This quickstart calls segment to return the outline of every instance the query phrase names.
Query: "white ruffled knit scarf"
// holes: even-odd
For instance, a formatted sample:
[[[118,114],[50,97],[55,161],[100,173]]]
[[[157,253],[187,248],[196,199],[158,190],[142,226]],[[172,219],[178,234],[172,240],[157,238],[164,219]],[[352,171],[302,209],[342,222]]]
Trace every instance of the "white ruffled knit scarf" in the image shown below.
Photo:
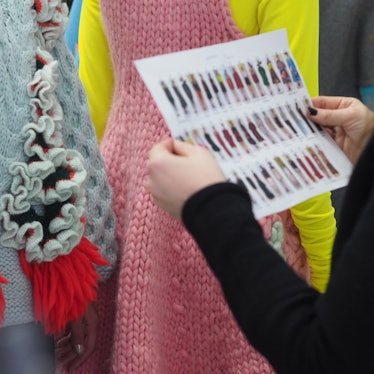
[[[92,244],[83,236],[84,228],[84,216],[86,199],[83,184],[87,175],[80,153],[74,150],[65,148],[62,133],[63,112],[55,92],[58,82],[58,63],[50,53],[62,36],[67,23],[67,7],[59,0],[35,0],[33,10],[38,27],[35,34],[36,46],[35,56],[36,62],[36,72],[26,88],[30,99],[32,121],[23,126],[22,133],[25,139],[24,152],[28,158],[26,162],[14,162],[8,171],[13,177],[10,192],[0,197],[0,217],[3,227],[1,245],[18,250],[23,270],[33,284],[33,294],[35,319],[42,322],[48,333],[62,331],[68,322],[77,319],[85,310],[89,302],[95,299],[98,275],[93,264],[104,265],[106,264]],[[3,318],[5,302],[0,288],[0,322]],[[0,276],[0,283],[7,283],[6,279]]]

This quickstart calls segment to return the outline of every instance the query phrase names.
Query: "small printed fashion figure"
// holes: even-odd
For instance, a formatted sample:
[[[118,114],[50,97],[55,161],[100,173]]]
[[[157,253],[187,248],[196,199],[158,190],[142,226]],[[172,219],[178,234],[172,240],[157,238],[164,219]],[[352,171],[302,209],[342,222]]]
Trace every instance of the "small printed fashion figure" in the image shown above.
[[[188,76],[187,76],[195,92],[199,102],[201,109],[205,111],[207,108],[203,94],[202,90],[194,74],[188,74]]]
[[[169,102],[170,102],[173,107],[175,111],[177,116],[179,116],[178,108],[177,107],[174,98],[169,89],[168,85],[163,81],[160,82],[160,83],[163,90]]]
[[[292,134],[291,133],[283,124],[274,108],[271,108],[270,111],[272,118],[273,122],[274,121],[278,127],[289,139],[293,138]]]
[[[274,194],[268,187],[261,178],[259,178],[257,174],[254,172],[252,172],[253,175],[257,183],[266,196],[267,198],[271,200],[275,198],[275,196]]]
[[[203,133],[203,135],[206,141],[209,145],[212,150],[222,158],[223,157],[221,153],[221,148],[217,146],[217,145],[213,140],[210,134],[207,130],[207,129],[203,127],[202,129]]]
[[[186,142],[193,145],[194,144],[196,144],[192,137],[191,136],[188,131],[185,131],[184,137],[185,141]]]
[[[208,73],[208,76],[209,82],[213,90],[213,92],[217,101],[220,107],[221,106],[222,108],[223,104],[220,96],[220,92],[217,86],[215,81],[212,77],[210,73]]]
[[[294,134],[297,136],[298,134],[297,130],[296,130],[287,116],[285,112],[281,106],[280,106],[277,108],[280,114],[282,119]]]
[[[257,186],[253,180],[248,174],[243,172],[243,174],[250,187],[249,190],[251,194],[251,198],[253,196],[255,196],[255,199],[259,198],[262,201],[266,201],[266,198],[263,192]]]
[[[244,101],[248,101],[249,99],[248,95],[246,91],[242,80],[238,72],[235,67],[232,67],[232,73],[235,84],[241,95]]]
[[[259,96],[255,86],[254,85],[251,81],[249,74],[244,63],[240,63],[239,65],[238,63],[238,67],[240,74],[244,80],[246,86],[251,94],[252,98],[256,98]]]
[[[316,145],[315,144],[315,148],[317,149],[317,152],[320,157],[325,164],[333,175],[338,177],[339,173],[336,169],[331,163],[330,161],[322,150]]]
[[[250,75],[253,81],[256,85],[257,88],[261,95],[261,96],[265,96],[265,92],[264,92],[263,88],[256,71],[251,63],[248,62],[249,72]]]
[[[249,144],[253,145],[254,147],[258,148],[258,146],[255,140],[250,133],[246,128],[243,122],[239,117],[238,120],[237,120],[239,124],[240,128]]]
[[[214,127],[213,128],[213,133],[218,142],[222,147],[229,157],[232,157],[232,154],[228,148],[224,140],[221,136],[220,132]]]
[[[294,152],[294,157],[302,169],[312,182],[316,183],[316,180],[308,168],[305,164],[303,160],[301,158],[299,154],[295,154]]]
[[[187,96],[193,108],[195,113],[197,113],[197,109],[195,99],[192,91],[190,86],[185,78],[181,77],[180,80],[183,90]],[[181,95],[180,95],[181,97],[183,96]],[[177,92],[176,93],[178,96]],[[174,86],[173,87],[174,89]]]
[[[302,181],[307,185],[311,184],[310,183],[309,181],[303,173],[302,171],[292,158],[287,154],[284,155],[284,156],[288,163],[291,167],[295,174],[299,176]]]
[[[267,58],[266,62],[271,78],[272,82],[277,88],[278,93],[284,92],[283,91],[281,87],[281,81],[276,72],[275,71],[273,64],[269,58]]]
[[[304,97],[304,107],[309,110],[310,110],[311,106],[312,105],[308,98],[306,97]],[[324,130],[323,129],[319,124],[313,122],[313,124],[320,132]]]
[[[218,70],[214,70],[214,73],[217,81],[219,85],[221,91],[227,103],[227,104],[231,104],[231,102],[229,98],[226,86],[224,82],[224,79],[221,74]]]
[[[309,132],[305,126],[301,118],[297,115],[296,114],[289,103],[287,103],[286,106],[288,111],[291,116],[292,119],[297,126],[306,137],[309,133]]]
[[[240,101],[240,99],[237,92],[232,78],[226,69],[224,71],[224,77],[228,87],[236,102],[239,103]]]
[[[248,189],[242,178],[240,177],[239,176],[234,170],[233,173],[232,172],[234,179],[234,181],[233,182],[245,189]]]
[[[264,123],[259,114],[255,113],[253,115],[256,126],[267,139],[270,140],[271,143],[274,144],[276,143],[276,139],[275,138],[271,133]]]
[[[269,130],[279,138],[278,141],[280,140],[283,141],[285,140],[281,133],[278,130],[276,125],[275,124],[265,111],[262,113],[265,123]]]
[[[289,186],[286,183],[282,175],[276,167],[270,162],[268,162],[268,165],[271,172],[279,183],[281,184],[285,191],[285,192],[289,193],[291,190]]]
[[[260,168],[261,173],[263,177],[264,177],[266,181],[270,186],[272,188],[276,195],[281,196],[283,195],[276,182],[273,178],[272,176],[265,167],[261,165]]]
[[[203,88],[206,96],[209,101],[212,108],[215,108],[214,98],[212,93],[209,87],[202,74],[199,74],[199,77]]]
[[[234,140],[229,131],[222,122],[221,127],[222,125],[222,131],[224,138],[227,142],[233,151],[235,151],[235,152],[237,156],[241,156],[241,154],[239,150],[238,151],[237,146]]]
[[[234,137],[241,147],[245,152],[246,153],[250,153],[250,150],[248,144],[243,138],[239,131],[232,120],[228,120],[228,123],[231,131],[234,136]]]
[[[322,172],[326,177],[330,179],[331,177],[331,175],[324,164],[320,159],[313,148],[311,147],[307,147],[307,151],[311,156]]]
[[[185,131],[185,141],[190,144],[195,145],[198,143],[194,140],[196,139],[193,139],[188,131]]]
[[[206,143],[204,139],[202,137],[198,129],[195,128],[190,131],[190,133],[195,144],[196,144],[205,148],[208,148]]]
[[[271,95],[273,95],[273,91],[271,87],[270,82],[267,75],[265,68],[262,66],[262,62],[263,61],[259,60],[257,62],[257,69],[261,77],[263,84],[267,89]]]
[[[283,84],[286,85],[287,88],[290,92],[292,89],[292,81],[290,76],[287,70],[286,64],[284,62],[281,58],[279,54],[277,54],[275,58],[276,60],[276,65],[279,71]]]
[[[180,91],[175,80],[171,80],[171,84],[174,92],[177,97],[182,108],[185,114],[187,114],[189,113],[188,108],[188,104]]]
[[[248,127],[250,131],[254,136],[259,144],[260,143],[261,143],[265,141],[265,140],[262,136],[258,131],[256,126],[250,118],[249,116],[246,117],[247,121]]]
[[[314,174],[318,179],[322,179],[324,178],[322,174],[321,174],[312,160],[306,153],[302,152],[302,154],[307,163],[311,168],[312,169]]]
[[[301,88],[302,87],[302,83],[300,75],[298,70],[294,61],[290,56],[288,52],[284,52],[285,58],[286,58],[286,62],[289,68],[291,73],[292,79],[296,84],[298,88]]]
[[[309,120],[308,120],[303,111],[300,107],[298,103],[296,101],[295,106],[295,107],[299,115],[312,133],[315,133],[315,131]]]
[[[295,176],[282,159],[281,157],[275,157],[274,160],[288,179],[293,186],[297,189],[301,189],[303,187],[302,186]]]

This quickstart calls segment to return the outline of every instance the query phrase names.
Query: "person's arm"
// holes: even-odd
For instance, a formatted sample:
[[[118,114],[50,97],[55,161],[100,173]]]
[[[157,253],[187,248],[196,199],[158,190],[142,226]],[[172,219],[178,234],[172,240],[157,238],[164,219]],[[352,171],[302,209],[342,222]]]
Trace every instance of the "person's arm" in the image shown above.
[[[91,115],[99,141],[101,140],[104,133],[108,115],[110,110],[113,87],[113,75],[109,50],[105,34],[103,23],[101,16],[99,0],[84,0],[82,6],[79,34],[79,43],[78,43],[80,63],[79,70],[79,74],[86,91]]]
[[[305,1],[293,0],[286,1],[276,0],[249,1],[243,0],[229,0],[233,17],[240,30],[247,35],[253,35],[283,28],[287,29],[290,47],[306,84],[310,95],[314,96],[318,94],[318,51],[319,29],[319,5],[318,0]],[[331,251],[336,232],[336,223],[334,215],[334,209],[331,202],[331,193],[325,193],[297,205],[290,210],[294,221],[299,230],[302,244],[306,251],[310,267],[312,285],[321,292],[325,290],[330,273]]]
[[[373,300],[374,274],[371,269],[374,258],[371,239],[374,204],[374,196],[370,172],[374,150],[374,139],[356,167],[356,171],[353,175],[351,197],[355,198],[365,184],[364,193],[357,197],[360,206],[355,205],[355,218],[351,218],[351,208],[347,213],[346,231],[340,233],[339,255],[326,294],[320,294],[314,289],[308,286],[264,240],[262,230],[252,213],[251,201],[246,190],[232,183],[225,182],[225,176],[213,156],[207,149],[168,138],[153,147],[148,163],[149,172],[145,185],[159,207],[176,217],[181,218],[203,252],[212,270],[220,282],[231,309],[244,333],[255,348],[265,355],[278,373],[290,374],[372,372],[374,364],[370,353],[373,349],[372,336],[374,329],[374,304]],[[356,112],[352,110],[344,125],[348,125]],[[361,128],[365,121],[355,124]],[[347,131],[352,132],[352,126],[347,126]]]
[[[326,294],[321,295],[302,280],[264,240],[261,228],[254,217],[248,192],[235,184],[225,182],[225,177],[213,155],[205,148],[170,139],[160,142],[151,149],[148,164],[148,175],[144,185],[159,207],[177,218],[181,218],[205,255],[210,266],[220,282],[229,304],[240,326],[251,343],[267,357],[278,373],[292,374],[374,372],[374,363],[370,356],[373,348],[372,336],[374,329],[374,304],[373,300],[374,274],[372,267],[374,256],[371,237],[374,207],[373,173],[374,139],[369,137],[374,133],[374,114],[356,99],[348,98],[342,104],[342,98],[319,97],[312,100],[317,109],[312,118],[318,123],[329,128],[333,126],[346,136],[341,148],[348,156],[354,148],[366,147],[357,164],[347,191],[348,196],[342,228],[338,235],[336,242],[333,273]]]
[[[344,252],[335,270],[326,294],[322,295],[302,281],[271,248],[263,239],[261,229],[251,212],[251,203],[247,193],[234,184],[221,183],[206,187],[189,198],[183,208],[183,221],[203,252],[210,266],[220,282],[231,309],[244,333],[255,348],[265,355],[278,374],[338,373],[347,372],[373,372],[373,364],[370,358],[370,349],[374,324],[371,316],[374,311],[374,305],[370,296],[373,292],[374,278],[371,268],[374,257],[371,242],[371,227],[374,198],[373,192],[353,233],[345,245]]]

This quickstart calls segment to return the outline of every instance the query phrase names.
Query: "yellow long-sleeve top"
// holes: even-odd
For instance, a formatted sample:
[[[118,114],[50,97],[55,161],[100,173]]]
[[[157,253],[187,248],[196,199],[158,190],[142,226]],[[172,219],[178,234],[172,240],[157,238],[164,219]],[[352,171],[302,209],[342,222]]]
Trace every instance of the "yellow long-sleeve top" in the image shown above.
[[[237,26],[244,34],[249,36],[283,28],[287,29],[290,47],[304,78],[310,94],[314,96],[318,94],[318,41],[319,35],[318,0],[251,0],[228,0],[234,20]],[[87,92],[92,118],[96,128],[99,140],[103,135],[111,103],[111,97],[114,81],[110,56],[100,11],[99,0],[84,0],[82,8],[79,36],[80,76]],[[334,216],[334,210],[331,204],[330,193],[325,193],[295,206],[291,210],[294,221],[299,230],[302,243],[306,250],[311,270],[311,282],[315,288],[323,292],[327,284],[330,271],[331,250],[336,231],[336,224]]]

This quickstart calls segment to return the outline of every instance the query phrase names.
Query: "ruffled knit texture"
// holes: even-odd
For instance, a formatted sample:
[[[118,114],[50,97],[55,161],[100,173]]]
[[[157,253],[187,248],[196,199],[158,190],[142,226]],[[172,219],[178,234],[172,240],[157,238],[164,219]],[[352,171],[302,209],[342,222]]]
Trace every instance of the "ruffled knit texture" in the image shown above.
[[[99,346],[92,357],[77,373],[98,374],[112,373],[153,374],[204,374],[273,373],[271,366],[247,341],[241,332],[226,303],[219,285],[193,240],[180,223],[155,207],[143,186],[149,149],[157,142],[169,134],[167,127],[152,98],[133,65],[135,59],[238,39],[244,36],[235,26],[226,0],[209,1],[193,0],[159,1],[125,0],[100,0],[111,54],[116,84],[110,116],[102,144],[102,151],[107,164],[109,176],[114,192],[114,207],[118,220],[118,235],[120,239],[121,258],[118,280],[116,311],[111,302],[113,284],[105,285],[99,297],[98,311],[100,316]],[[304,277],[308,277],[306,257],[298,238],[298,233],[288,211],[262,220],[266,237],[273,240],[278,249],[283,249],[288,262]],[[115,320],[115,331],[106,329]]]
[[[9,193],[2,195],[0,199],[0,216],[3,227],[1,241],[2,245],[19,251],[22,269],[31,281],[33,289],[34,309],[35,319],[42,322],[48,333],[62,331],[68,321],[75,320],[84,312],[89,302],[95,300],[98,275],[93,264],[104,265],[108,263],[98,254],[98,249],[83,236],[85,220],[84,216],[86,204],[85,189],[83,184],[87,175],[80,152],[65,148],[62,132],[63,111],[56,95],[56,90],[59,83],[58,64],[51,53],[62,36],[67,22],[67,7],[59,0],[35,0],[33,11],[37,26],[35,30],[35,73],[26,88],[30,101],[31,121],[23,126],[22,133],[24,140],[23,150],[27,158],[25,161],[14,161],[9,168],[9,172],[13,178]]]

